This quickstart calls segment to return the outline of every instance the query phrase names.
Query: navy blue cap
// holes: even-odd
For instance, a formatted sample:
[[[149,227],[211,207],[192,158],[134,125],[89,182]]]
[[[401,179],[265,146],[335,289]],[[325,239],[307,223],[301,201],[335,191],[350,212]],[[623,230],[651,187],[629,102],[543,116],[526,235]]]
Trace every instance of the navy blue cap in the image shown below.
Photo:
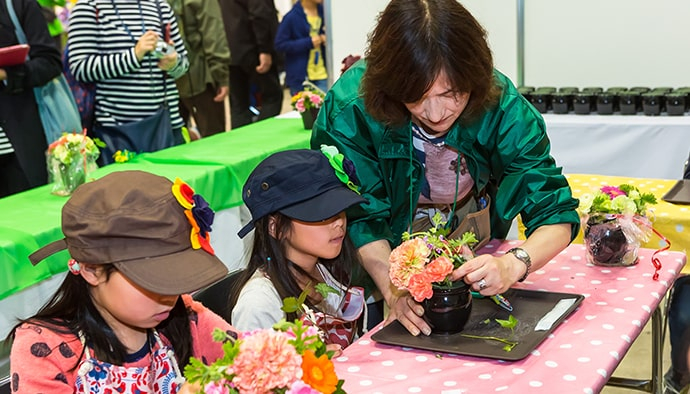
[[[252,220],[237,233],[241,239],[252,230],[256,221],[275,212],[279,212],[291,218],[307,222],[316,222],[328,219],[354,205],[366,202],[364,198],[339,179],[334,168],[322,151],[304,149],[302,150],[288,150],[275,153],[266,158],[253,170],[243,188],[243,199],[252,215]]]

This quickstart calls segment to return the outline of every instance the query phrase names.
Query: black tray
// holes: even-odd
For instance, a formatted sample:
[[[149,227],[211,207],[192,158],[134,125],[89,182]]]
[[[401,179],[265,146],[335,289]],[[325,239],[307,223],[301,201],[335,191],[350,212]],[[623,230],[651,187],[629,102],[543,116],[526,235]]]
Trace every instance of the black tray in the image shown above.
[[[466,326],[460,333],[449,335],[412,336],[397,320],[370,336],[374,341],[385,344],[403,346],[441,352],[513,361],[523,359],[535,348],[573,311],[577,308],[585,296],[578,294],[549,292],[518,289],[511,289],[503,295],[513,304],[513,312],[509,312],[501,308],[488,298],[474,299],[472,312]],[[572,299],[576,301],[554,323],[549,330],[535,331],[534,329],[541,318],[549,312],[562,299]],[[510,352],[505,351],[503,343],[492,340],[468,338],[462,335],[494,336],[519,342]],[[519,321],[511,337],[511,330],[501,326],[493,319],[508,319],[511,314]]]
[[[670,203],[679,204],[690,204],[690,180],[679,180],[661,199]]]

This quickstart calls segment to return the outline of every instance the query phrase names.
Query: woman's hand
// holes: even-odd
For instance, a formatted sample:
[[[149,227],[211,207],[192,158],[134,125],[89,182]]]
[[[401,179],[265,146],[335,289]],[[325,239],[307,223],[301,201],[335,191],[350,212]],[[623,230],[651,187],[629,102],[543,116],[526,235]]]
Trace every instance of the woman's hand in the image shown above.
[[[388,324],[397,319],[412,335],[416,336],[422,333],[425,335],[430,335],[431,331],[430,327],[422,317],[424,313],[423,307],[412,298],[409,293],[405,292],[395,296],[394,298],[388,301],[389,309],[389,314],[383,325]]]
[[[483,295],[488,296],[503,293],[522,277],[526,269],[526,265],[516,258],[511,254],[507,254],[499,257],[486,254],[476,257],[466,262],[452,273],[451,279],[454,281],[460,279],[464,279],[465,283],[472,286],[473,290],[479,292]]]
[[[151,30],[149,30],[140,37],[135,46],[135,54],[140,63],[146,54],[154,50],[159,39],[159,37],[157,33]]]
[[[172,48],[173,48],[173,52],[169,54],[164,56],[159,60],[158,65],[159,68],[164,71],[167,71],[173,68],[177,64],[178,58],[178,53],[174,49],[174,45],[172,41],[167,44]]]

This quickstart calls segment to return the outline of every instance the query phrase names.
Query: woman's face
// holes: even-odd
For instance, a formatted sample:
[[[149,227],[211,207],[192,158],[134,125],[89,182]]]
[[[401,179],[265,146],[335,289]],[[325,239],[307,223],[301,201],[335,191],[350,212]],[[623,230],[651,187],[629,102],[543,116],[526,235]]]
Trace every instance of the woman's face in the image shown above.
[[[410,112],[415,123],[420,123],[424,130],[430,134],[441,135],[445,134],[451,127],[462,113],[467,105],[470,94],[454,90],[447,77],[446,73],[442,71],[437,77],[430,88],[419,101],[412,103],[403,103]]]
[[[305,222],[293,219],[291,224],[291,228],[285,238],[286,244],[286,257],[307,272],[311,272],[319,258],[324,259],[331,259],[336,257],[340,254],[346,232],[347,219],[345,213],[341,213],[329,219],[319,222]]]

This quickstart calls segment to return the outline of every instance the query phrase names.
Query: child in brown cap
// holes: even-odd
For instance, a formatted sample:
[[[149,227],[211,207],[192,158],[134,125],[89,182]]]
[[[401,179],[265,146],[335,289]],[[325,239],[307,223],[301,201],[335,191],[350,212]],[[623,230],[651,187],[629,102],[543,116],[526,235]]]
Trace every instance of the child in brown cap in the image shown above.
[[[50,301],[33,316],[16,325],[10,336],[13,340],[11,359],[12,391],[24,393],[88,392],[175,393],[183,387],[184,379],[181,372],[192,356],[211,362],[224,355],[220,343],[212,340],[213,328],[235,331],[228,323],[185,294],[216,282],[227,273],[227,268],[214,254],[208,238],[214,215],[205,200],[178,178],[174,183],[163,177],[140,171],[124,171],[113,173],[79,187],[62,209],[62,228],[65,238],[45,246],[28,257],[34,265],[59,250],[67,249],[71,257],[68,264],[70,272]]]

